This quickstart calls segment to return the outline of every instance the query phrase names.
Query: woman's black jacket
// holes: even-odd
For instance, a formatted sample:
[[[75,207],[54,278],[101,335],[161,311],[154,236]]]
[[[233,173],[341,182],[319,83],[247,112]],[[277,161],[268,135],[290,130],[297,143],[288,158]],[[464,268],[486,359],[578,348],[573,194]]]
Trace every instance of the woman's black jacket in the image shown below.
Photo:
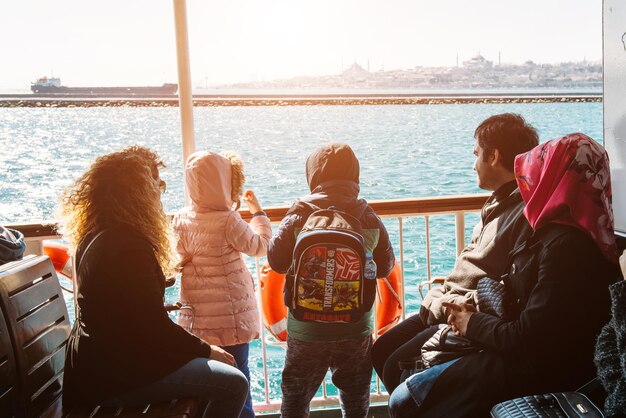
[[[77,404],[94,404],[114,397],[155,381],[169,374],[194,358],[210,356],[211,350],[210,346],[171,321],[164,309],[165,279],[149,242],[127,227],[118,226],[107,230],[96,239],[87,252],[82,254],[93,236],[86,238],[78,250],[78,294],[77,299],[78,313],[68,343],[64,379],[63,402],[65,411]]]
[[[484,347],[484,351],[466,356],[451,366],[439,377],[422,405],[423,416],[442,416],[469,417],[488,416],[490,408],[497,402],[525,395],[549,392],[574,390],[596,375],[593,360],[595,340],[602,327],[609,320],[610,304],[608,286],[616,280],[619,274],[616,265],[605,258],[587,232],[566,225],[548,224],[535,232],[525,243],[512,251],[504,279],[513,307],[512,314],[507,321],[479,312],[472,315],[469,321],[466,336]]]

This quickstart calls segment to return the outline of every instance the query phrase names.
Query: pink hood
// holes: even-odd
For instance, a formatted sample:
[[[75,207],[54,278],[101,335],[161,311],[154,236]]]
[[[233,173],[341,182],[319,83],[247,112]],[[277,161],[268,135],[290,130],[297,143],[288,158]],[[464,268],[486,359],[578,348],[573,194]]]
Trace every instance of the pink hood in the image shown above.
[[[246,343],[258,337],[260,328],[260,318],[256,300],[254,281],[240,253],[255,257],[265,256],[272,233],[270,222],[267,216],[256,216],[248,223],[242,219],[240,213],[232,209],[231,189],[235,189],[235,196],[239,195],[243,182],[242,163],[214,153],[198,152],[189,157],[186,167],[186,178],[193,207],[186,207],[174,216],[173,225],[179,237],[177,248],[182,260],[181,291],[181,302],[194,307],[193,327],[189,311],[181,311],[178,322],[185,327],[192,328],[193,333],[211,344],[226,346]],[[235,186],[230,184],[234,176]]]
[[[226,211],[231,209],[233,204],[231,197],[231,183],[232,173],[230,160],[216,153],[202,151],[194,153],[188,158],[185,170],[186,182],[191,200],[193,210],[198,212],[217,211]]]

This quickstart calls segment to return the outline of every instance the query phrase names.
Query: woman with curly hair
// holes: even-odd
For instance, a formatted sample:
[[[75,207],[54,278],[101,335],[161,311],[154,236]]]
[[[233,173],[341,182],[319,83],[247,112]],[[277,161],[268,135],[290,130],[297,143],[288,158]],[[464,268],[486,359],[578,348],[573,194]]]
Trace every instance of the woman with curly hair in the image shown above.
[[[155,152],[143,147],[134,146],[100,157],[62,194],[61,205],[62,231],[77,262],[77,316],[68,343],[64,377],[63,406],[68,411],[78,405],[128,406],[191,397],[197,398],[209,404],[204,416],[237,417],[247,396],[248,385],[244,375],[232,366],[233,357],[218,347],[212,346],[189,333],[170,320],[164,308],[165,277],[175,272],[176,259],[171,242],[171,229],[159,199],[166,183],[159,178],[159,171],[164,165]]]
[[[252,190],[243,191],[245,179],[243,160],[233,152],[214,153],[210,152],[196,152],[188,158],[185,171],[187,188],[191,199],[191,205],[174,216],[174,228],[179,237],[178,251],[182,259],[181,299],[184,304],[193,306],[195,313],[192,332],[209,343],[218,345],[234,356],[237,368],[250,378],[248,363],[249,342],[259,337],[260,321],[253,280],[242,258],[241,252],[251,256],[265,256],[272,233],[270,222]],[[250,223],[244,221],[238,211],[241,197],[253,214]],[[249,393],[240,418],[250,418],[255,416],[251,397]],[[188,328],[191,324],[191,317],[181,312],[179,323]]]

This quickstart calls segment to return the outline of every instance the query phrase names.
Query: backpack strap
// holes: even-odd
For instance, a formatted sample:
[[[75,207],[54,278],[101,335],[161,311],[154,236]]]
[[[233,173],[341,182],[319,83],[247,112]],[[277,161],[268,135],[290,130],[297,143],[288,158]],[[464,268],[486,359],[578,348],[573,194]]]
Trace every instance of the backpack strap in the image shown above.
[[[301,202],[302,206],[306,206],[308,210],[303,216],[304,221],[306,224],[306,221],[311,214],[319,210],[335,210],[343,212],[349,214],[360,222],[361,222],[361,218],[362,212],[359,205],[354,206],[350,209],[344,209],[339,207],[335,205],[331,205],[325,208],[319,206],[310,202]]]
[[[107,231],[106,229],[103,229],[94,236],[88,244],[85,249],[81,255],[80,260],[77,260],[76,272],[78,276],[78,273],[81,262],[84,258],[85,254],[86,254],[93,244],[103,233]]]
[[[85,249],[81,255],[80,260],[76,259],[77,263],[76,268],[76,276],[74,280],[73,286],[76,288],[78,281],[78,276],[81,263],[80,263],[84,258],[85,254],[86,254],[93,244],[106,230],[106,228],[96,234],[87,245]],[[75,320],[79,322],[81,321],[81,311],[80,307],[78,303],[76,303],[75,308],[75,312],[76,316]]]

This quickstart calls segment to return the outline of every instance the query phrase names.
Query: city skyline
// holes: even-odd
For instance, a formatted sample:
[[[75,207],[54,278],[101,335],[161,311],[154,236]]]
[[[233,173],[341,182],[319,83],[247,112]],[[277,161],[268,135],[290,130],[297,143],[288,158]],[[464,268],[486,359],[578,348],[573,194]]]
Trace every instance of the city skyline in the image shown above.
[[[316,91],[343,89],[350,90],[393,91],[391,90],[422,91],[448,89],[454,90],[475,89],[557,89],[561,90],[578,89],[601,89],[603,78],[603,64],[585,61],[550,64],[539,64],[529,61],[520,65],[495,62],[485,59],[481,54],[452,67],[434,67],[420,66],[408,69],[369,71],[355,62],[341,73],[317,76],[298,76],[290,78],[215,86],[214,89],[271,90],[288,90]],[[202,86],[196,86],[195,90],[201,92]]]
[[[337,74],[355,62],[371,71],[405,69],[421,66],[455,66],[458,54],[460,63],[478,54],[497,63],[499,53],[503,63],[520,64],[528,60],[541,63],[600,61],[602,57],[602,0],[581,0],[574,2],[559,0],[529,0],[523,4],[507,0],[495,3],[489,0],[436,2],[399,0],[383,7],[373,0],[299,3],[287,0],[261,1],[249,0],[213,1],[187,0],[192,77],[194,85],[217,85],[295,77]],[[43,75],[60,77],[65,85],[155,85],[177,81],[172,1],[136,0],[95,3],[72,0],[53,2],[41,0],[26,0],[3,4],[5,21],[0,28],[0,52],[8,63],[0,74],[0,88],[28,90],[31,81]]]
[[[535,62],[529,59],[518,63],[507,62],[501,59],[503,54],[500,51],[495,59],[489,59],[479,51],[473,55],[466,57],[456,56],[457,62],[452,65],[416,65],[405,68],[385,68],[384,65],[379,68],[371,68],[368,57],[363,62],[356,59],[350,62],[342,62],[341,67],[335,73],[311,75],[307,74],[296,74],[287,77],[271,79],[261,79],[217,85],[209,85],[207,88],[228,86],[230,84],[234,84],[261,82],[271,82],[306,77],[319,77],[338,76],[355,67],[359,68],[371,73],[382,72],[388,73],[397,72],[403,72],[421,69],[440,69],[445,70],[459,68],[465,68],[469,62],[477,58],[481,58],[495,67],[515,67],[530,63],[536,66],[557,66],[570,63],[596,65],[602,65],[602,60],[587,60],[585,56],[580,60],[575,61],[555,62],[547,63]],[[205,86],[205,79],[199,80],[194,77],[194,88],[200,88]]]

